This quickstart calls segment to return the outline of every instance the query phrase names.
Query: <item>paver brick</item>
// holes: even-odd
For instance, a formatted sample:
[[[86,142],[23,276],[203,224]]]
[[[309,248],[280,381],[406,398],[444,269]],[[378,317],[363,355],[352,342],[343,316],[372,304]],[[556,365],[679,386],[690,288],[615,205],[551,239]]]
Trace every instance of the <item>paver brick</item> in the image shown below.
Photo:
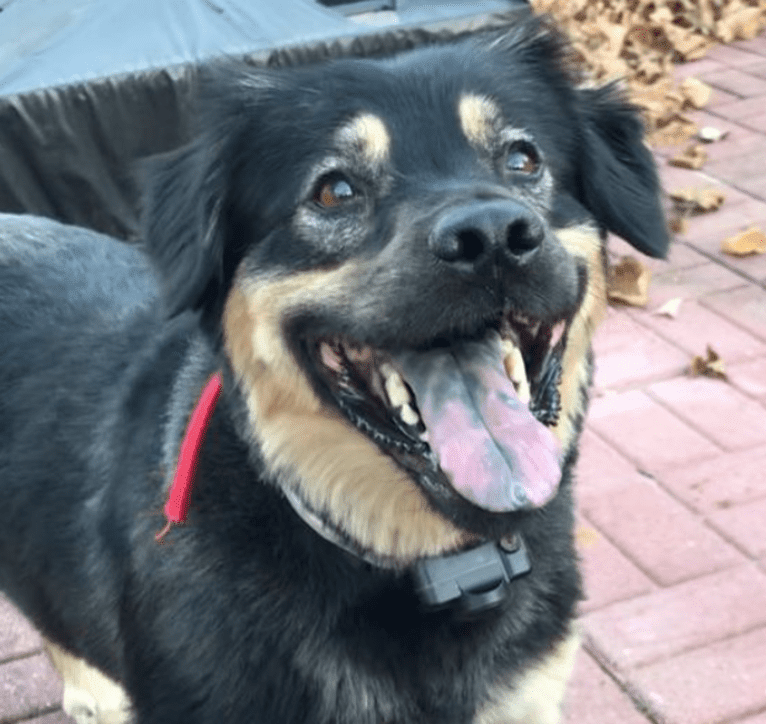
[[[764,713],[757,714],[753,716],[749,716],[744,719],[739,719],[731,724],[766,724],[766,712],[762,712]]]
[[[592,430],[586,427],[581,438],[579,457],[577,462],[575,491],[577,499],[587,495],[605,495],[643,477],[637,470],[636,465],[595,434]]]
[[[66,715],[61,709],[55,712],[47,715],[26,720],[19,724],[75,724],[74,719]]]
[[[766,497],[765,499],[731,507],[711,514],[710,520],[713,525],[741,548],[754,558],[766,555]]]
[[[724,65],[734,67],[744,67],[761,61],[761,53],[760,44],[756,44],[736,46],[732,45],[719,45],[713,48],[707,53],[706,58],[722,63]],[[707,73],[705,78],[709,78],[712,73]]]
[[[648,720],[638,711],[629,697],[598,665],[586,652],[580,651],[573,676],[568,688],[564,705],[564,715],[563,724],[649,724]]]
[[[710,512],[761,499],[764,491],[764,472],[766,468],[766,446],[732,453],[727,453],[714,458],[665,470],[659,475],[663,485],[688,504],[703,512]]]
[[[44,654],[37,654],[30,657],[9,662],[0,666],[0,721],[4,717],[9,719],[27,717],[37,714],[60,703],[62,694],[62,685],[60,679]]]
[[[759,400],[762,403],[766,404],[766,357],[761,357],[756,359],[729,366],[727,368],[727,374],[730,382],[737,388],[749,396]]]
[[[766,94],[766,80],[746,72],[746,65],[741,68],[729,68],[704,74],[702,78],[706,83],[743,98],[747,98]],[[751,63],[759,62],[760,58],[752,54],[745,54]]]
[[[0,661],[21,656],[39,649],[42,644],[39,634],[18,612],[6,598],[0,594]]]
[[[766,625],[766,574],[751,562],[738,567],[686,582],[586,614],[583,618],[585,629],[594,646],[621,671],[626,672],[719,641],[736,636]],[[760,678],[762,686],[766,678]]]
[[[642,391],[636,390],[605,396],[592,401],[588,424],[620,452],[645,470],[654,474],[666,468],[688,464],[720,454],[721,448],[711,440],[702,435]]]
[[[730,724],[735,718],[766,707],[766,627],[704,647],[636,671],[632,678],[641,690],[651,692],[649,700],[667,716],[669,724]]]
[[[668,341],[682,348],[687,352],[689,361],[696,355],[704,356],[708,346],[712,347],[726,363],[727,367],[738,361],[757,358],[766,353],[766,343],[713,312],[682,293],[669,294],[666,287],[667,300],[674,296],[683,299],[679,307],[677,317],[671,318],[664,315],[650,314],[635,315],[637,321]],[[678,280],[678,286],[670,287],[680,293],[687,284],[693,285],[694,281],[684,283]]]
[[[749,285],[735,290],[708,295],[701,299],[701,303],[720,313],[734,323],[746,329],[760,338],[766,340],[766,289],[760,288],[753,285]]]
[[[680,373],[688,363],[687,355],[677,348],[638,323],[627,314],[609,310],[607,317],[598,331],[593,343],[596,359],[595,386],[601,390],[618,388],[625,384],[664,378]]]
[[[766,96],[757,96],[744,99],[739,99],[725,103],[720,103],[718,106],[708,105],[707,108],[712,109],[712,114],[739,123],[744,119],[762,114],[766,100]],[[758,134],[748,133],[746,129],[740,129],[739,135],[748,137],[757,144],[763,141],[762,137]],[[712,151],[720,144],[726,143],[726,140],[707,145],[705,150]],[[727,127],[720,130],[732,130]],[[715,125],[714,119],[710,125]],[[695,113],[694,118],[698,120]]]
[[[679,417],[712,439],[724,449],[735,450],[766,443],[766,407],[751,399],[721,380],[702,377],[691,378],[683,377],[652,384],[648,389],[650,395],[668,407]]]
[[[657,583],[666,586],[738,565],[746,560],[738,551],[649,479],[625,486],[608,496],[588,497],[583,500],[582,509],[587,518],[623,552]]]
[[[656,589],[651,580],[630,561],[596,528],[586,520],[581,518],[576,537],[584,583],[585,600],[581,603],[580,610],[586,612],[598,609],[615,602],[646,594]]]
[[[648,310],[655,310],[671,298],[694,299],[712,292],[738,288],[743,285],[744,281],[742,277],[718,263],[708,261],[692,268],[680,269],[673,268],[661,271],[653,275],[649,289],[649,299]],[[681,311],[687,306],[684,304]],[[648,316],[641,313],[642,317]],[[637,318],[638,314],[632,314]],[[682,326],[679,321],[678,327]]]
[[[698,60],[682,63],[674,66],[673,72],[676,79],[684,79],[690,77],[700,77],[707,73],[724,70],[727,66],[720,61],[712,58],[708,55]]]

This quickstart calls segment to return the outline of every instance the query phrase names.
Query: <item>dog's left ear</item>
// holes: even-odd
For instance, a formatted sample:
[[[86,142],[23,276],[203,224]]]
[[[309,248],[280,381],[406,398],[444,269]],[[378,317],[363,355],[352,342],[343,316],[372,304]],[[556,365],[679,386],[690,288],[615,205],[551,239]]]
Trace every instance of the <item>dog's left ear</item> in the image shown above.
[[[599,88],[579,90],[579,107],[584,135],[581,150],[580,178],[582,202],[600,223],[644,253],[653,257],[665,257],[669,244],[669,234],[661,202],[661,190],[653,158],[643,141],[643,126],[636,109],[626,103],[614,84]]]
[[[207,144],[196,141],[191,144],[171,153],[156,157],[147,162],[143,169],[145,193],[142,214],[144,241],[159,273],[168,315],[174,316],[187,309],[199,309],[214,304],[223,280],[223,197],[225,185],[220,167]]]

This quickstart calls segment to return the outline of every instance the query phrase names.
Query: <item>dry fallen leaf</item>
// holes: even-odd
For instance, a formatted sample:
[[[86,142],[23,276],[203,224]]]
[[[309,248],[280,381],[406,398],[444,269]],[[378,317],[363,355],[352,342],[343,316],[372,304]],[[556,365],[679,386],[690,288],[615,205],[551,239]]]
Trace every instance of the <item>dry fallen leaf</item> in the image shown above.
[[[530,0],[535,11],[549,13],[571,38],[577,59],[594,80],[603,81],[619,77],[624,79],[632,101],[643,109],[649,144],[655,146],[680,145],[696,134],[696,126],[682,114],[691,107],[698,108],[709,99],[709,89],[696,80],[676,84],[673,75],[673,63],[699,59],[717,43],[756,37],[766,25],[766,2],[762,0]]]
[[[699,140],[705,143],[712,143],[720,141],[724,139],[728,136],[728,131],[724,131],[712,126],[705,126],[699,130],[698,135]]]
[[[707,84],[696,78],[690,77],[683,81],[680,87],[681,93],[684,99],[684,106],[699,109],[703,108],[709,101],[712,95],[712,88]]]
[[[725,253],[735,256],[746,256],[754,254],[762,254],[766,253],[766,235],[756,226],[751,226],[750,228],[734,236],[725,239],[721,244],[721,250]]]
[[[575,535],[578,546],[582,548],[590,548],[598,543],[600,536],[598,532],[595,528],[588,526],[579,526]]]
[[[724,380],[728,380],[725,370],[725,364],[716,351],[708,344],[705,357],[700,356],[696,356],[692,359],[689,371],[692,376],[705,376]]]
[[[688,220],[682,215],[676,213],[670,216],[668,220],[668,227],[673,234],[682,235],[687,233],[689,227]]]
[[[670,191],[669,196],[673,203],[674,209],[678,212],[684,215],[692,215],[712,212],[720,208],[724,202],[726,197],[724,193],[716,189],[702,189],[695,187],[686,187]]]
[[[680,307],[684,299],[678,296],[677,298],[673,298],[667,301],[654,312],[655,315],[664,316],[674,319],[679,315]]]
[[[685,149],[682,153],[670,159],[668,163],[673,166],[690,169],[700,169],[707,160],[707,154],[703,147],[699,144],[693,144]]]
[[[638,307],[645,307],[648,302],[648,289],[651,276],[651,270],[637,259],[631,256],[625,256],[616,264],[610,267],[607,291],[607,295],[610,300]]]

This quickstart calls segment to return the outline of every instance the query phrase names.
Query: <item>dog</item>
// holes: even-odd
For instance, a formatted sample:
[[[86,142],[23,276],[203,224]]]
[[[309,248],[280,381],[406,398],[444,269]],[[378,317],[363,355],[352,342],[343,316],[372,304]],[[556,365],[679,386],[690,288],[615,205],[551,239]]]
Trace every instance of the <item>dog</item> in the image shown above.
[[[293,724],[555,724],[577,648],[576,606],[582,594],[573,539],[573,471],[592,373],[591,337],[606,305],[605,238],[612,231],[649,256],[664,256],[668,242],[657,177],[638,115],[615,86],[587,87],[570,67],[567,45],[547,20],[530,16],[508,28],[385,55],[268,69],[225,63],[201,80],[200,129],[189,145],[149,163],[140,247],[50,220],[5,214],[0,230],[0,587],[39,629],[65,681],[64,707],[79,722],[165,724],[281,722]]]

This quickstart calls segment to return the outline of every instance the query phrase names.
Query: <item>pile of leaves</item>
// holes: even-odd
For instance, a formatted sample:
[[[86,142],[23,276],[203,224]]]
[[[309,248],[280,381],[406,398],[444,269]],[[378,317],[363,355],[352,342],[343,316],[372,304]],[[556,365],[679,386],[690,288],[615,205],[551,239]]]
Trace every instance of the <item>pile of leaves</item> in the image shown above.
[[[693,78],[677,86],[673,80],[672,67],[674,63],[699,59],[715,44],[755,38],[766,25],[766,4],[761,0],[530,0],[536,11],[550,13],[571,39],[579,60],[594,80],[604,82],[619,78],[626,82],[632,101],[644,110],[649,144],[659,146],[683,143],[697,132],[695,124],[685,116],[685,111],[704,106],[710,94]]]

